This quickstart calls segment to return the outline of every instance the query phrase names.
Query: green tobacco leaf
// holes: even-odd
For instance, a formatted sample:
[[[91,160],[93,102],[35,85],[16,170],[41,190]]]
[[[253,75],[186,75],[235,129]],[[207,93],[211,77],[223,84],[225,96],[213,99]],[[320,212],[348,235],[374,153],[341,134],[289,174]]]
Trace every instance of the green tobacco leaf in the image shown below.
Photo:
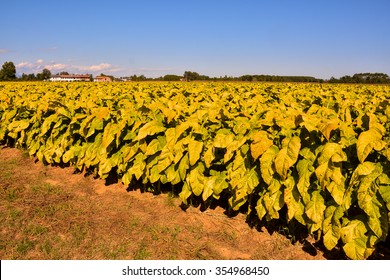
[[[343,249],[346,254],[349,258],[358,260],[365,259],[373,252],[368,247],[368,237],[366,236],[367,228],[363,221],[360,219],[355,219],[350,221],[344,218],[343,224],[341,230],[341,238],[344,244]]]
[[[159,156],[159,160],[157,166],[159,173],[161,173],[173,163],[174,156],[171,151],[170,151],[164,147],[161,152]]]
[[[301,196],[304,203],[306,204],[310,201],[309,188],[311,185],[310,180],[311,176],[314,172],[313,162],[305,158],[297,162],[297,169],[299,177],[298,183],[297,184],[297,188]]]
[[[366,161],[366,162],[359,164],[355,170],[356,174],[356,175],[361,176],[366,176],[372,174],[376,168],[376,164],[372,162]]]
[[[100,108],[96,108],[93,112],[94,115],[100,120],[107,119],[108,121],[110,113],[110,108],[106,107],[98,107]]]
[[[160,141],[157,139],[153,139],[149,144],[147,147],[145,155],[153,155],[159,151],[161,151],[162,147]]]
[[[387,235],[388,229],[388,214],[385,205],[379,201],[377,196],[378,192],[378,186],[377,182],[382,173],[382,167],[379,163],[375,165],[376,168],[370,173],[364,176],[360,176],[360,183],[357,192],[358,204],[361,209],[367,214],[368,218],[368,226],[379,239],[385,238],[383,237]]]
[[[132,175],[128,172],[126,172],[122,177],[122,183],[126,186],[130,185],[132,179]]]
[[[80,135],[84,137],[87,137],[88,131],[90,126],[92,122],[96,117],[97,116],[91,115],[90,115],[83,119],[84,120],[80,123],[80,127],[79,131]],[[73,122],[77,123],[77,120],[76,120]]]
[[[338,205],[342,205],[344,201],[344,198],[346,189],[344,183],[344,178],[341,174],[340,172],[335,172],[332,174],[332,178],[334,178],[336,176],[343,179],[343,182],[339,183],[340,182],[333,181],[326,185],[327,190],[329,191],[335,201]]]
[[[243,178],[244,179],[248,194],[250,194],[259,184],[259,176],[255,169],[257,168],[255,167],[254,167],[249,171],[247,171]]]
[[[137,140],[141,140],[145,138],[150,135],[154,135],[161,132],[165,131],[166,129],[160,121],[156,120],[146,123],[143,127],[141,127],[138,133]]]
[[[229,186],[229,185],[226,178],[226,174],[218,172],[214,175],[212,176],[216,179],[215,180],[213,184],[213,193],[214,197],[218,198],[222,191],[228,188]]]
[[[177,141],[176,129],[174,128],[168,128],[165,132],[166,144],[169,146],[173,146]]]
[[[149,169],[147,174],[149,179],[150,183],[155,183],[159,181],[161,177],[161,175],[157,166],[155,164],[154,166],[147,168]],[[167,168],[166,171],[167,173],[167,170],[170,168]]]
[[[382,198],[386,204],[388,211],[390,211],[390,178],[384,173],[382,173],[378,178],[379,187],[378,189],[380,194]]]
[[[385,205],[384,205],[375,197],[373,197],[373,199],[365,204],[365,206],[363,210],[367,213],[369,213],[368,218],[368,226],[380,241],[385,241],[389,228],[388,212]]]
[[[372,129],[378,130],[376,131],[382,135],[384,135],[386,133],[386,129],[381,123],[380,124],[376,115],[372,113],[368,113],[369,121],[369,127],[370,131]]]
[[[165,170],[166,178],[167,176],[167,181],[171,183],[177,181],[177,178],[181,179],[180,178],[179,172],[175,169],[175,165],[171,165]]]
[[[297,188],[293,177],[289,176],[285,182],[283,183],[286,187],[284,190],[284,200],[287,206],[288,211],[287,214],[288,220],[289,222],[292,218],[296,218],[297,221],[304,225],[305,225],[305,222],[303,217],[304,211],[304,206],[301,202],[302,198]]]
[[[144,155],[140,153],[135,156],[135,158],[133,166],[127,171],[131,174],[135,174],[134,175],[138,181],[144,173],[144,170],[146,166]]]
[[[245,169],[245,166],[241,166],[244,168],[237,169],[230,181],[230,184],[234,190],[233,195],[229,200],[230,204],[234,210],[238,210],[247,200],[248,195],[258,186],[259,182],[259,176],[254,167],[250,170]]]
[[[188,147],[185,147],[184,143],[183,145],[184,139],[180,140],[174,144],[169,145],[171,146],[166,145],[164,148],[166,148],[171,151],[173,150],[173,153],[174,157],[173,162],[176,164],[180,161]]]
[[[342,146],[336,143],[326,143],[322,148],[321,154],[318,158],[318,163],[321,164],[328,162],[329,160],[334,163],[339,162],[345,161],[347,160],[347,156],[343,150],[342,151]]]
[[[319,129],[321,132],[326,138],[329,142],[331,132],[339,127],[339,119],[337,118],[336,118],[322,122],[319,126]]]
[[[261,156],[260,161],[260,165],[261,175],[265,183],[269,185],[271,184],[273,177],[274,172],[275,174],[274,165],[274,160],[279,151],[278,147],[274,145],[273,145]]]
[[[386,148],[388,149],[384,150],[382,154],[386,157],[389,162],[390,160],[390,148]]]
[[[290,167],[292,167],[295,163],[297,161],[301,145],[300,138],[295,136],[291,138],[289,138],[283,139],[282,144],[282,149],[280,150],[275,158],[275,169],[278,174],[285,180],[287,177],[287,173]]]
[[[203,142],[197,141],[191,138],[188,145],[188,149],[190,166],[193,166],[199,160],[203,147]]]
[[[203,174],[204,172],[204,165],[200,163],[194,168],[192,168],[187,176],[186,181],[190,187],[192,191],[196,196],[200,196],[202,193],[204,188],[204,184],[205,178]]]
[[[378,190],[376,181],[378,177],[382,174],[382,166],[379,164],[375,164],[375,169],[371,171],[372,172],[364,176],[360,176],[360,180],[357,192],[358,203],[361,209],[362,208],[363,209],[365,204],[373,199],[373,198],[376,194],[377,190]]]
[[[337,204],[341,205],[343,203],[346,189],[345,182],[345,178],[342,174],[342,167],[340,162],[347,160],[346,154],[342,150],[341,145],[334,143],[328,143],[324,145],[324,146],[320,155],[318,159],[319,166],[316,168],[315,173],[320,185],[328,190]]]
[[[115,164],[111,158],[109,158],[105,160],[100,160],[99,165],[98,175],[103,179],[107,178],[109,173],[111,170],[115,165]]]
[[[76,155],[75,153],[75,149],[73,148],[70,149],[63,154],[62,159],[63,162],[66,163],[70,162]]]
[[[251,155],[254,160],[258,159],[260,156],[272,146],[273,142],[272,140],[268,138],[268,133],[264,131],[257,131],[253,136],[253,141],[250,146]]]
[[[85,136],[87,138],[91,136],[98,130],[98,131],[103,130],[103,120],[96,118],[94,119],[93,119],[91,123],[88,131]],[[80,130],[81,132],[81,129]]]
[[[311,195],[311,199],[309,203],[307,204],[305,208],[305,212],[309,219],[315,223],[322,223],[324,215],[324,212],[326,208],[324,199],[320,193],[320,191],[314,191]]]
[[[316,155],[309,149],[311,148],[305,147],[301,149],[299,154],[305,159],[312,163],[312,164],[314,163],[316,159]]]
[[[120,130],[117,124],[112,123],[108,123],[105,127],[104,129],[101,147],[102,151],[105,151],[108,147],[115,139],[116,134],[120,132]]]
[[[234,138],[234,134],[217,133],[214,140],[214,147],[217,148],[227,148],[228,145],[232,142],[233,142]]]
[[[209,147],[205,153],[204,154],[204,162],[207,168],[209,168],[210,167],[212,162],[215,158],[214,153],[214,148],[213,146],[209,146]]]
[[[187,200],[192,194],[191,188],[190,187],[187,182],[184,182],[183,185],[181,192],[180,191],[179,196],[183,203],[187,205]]]
[[[341,225],[340,220],[344,214],[343,212],[343,208],[339,206],[337,207],[333,205],[331,205],[325,209],[324,218],[322,226],[323,234],[324,232],[323,238],[325,247],[329,250],[331,250],[337,245],[339,240],[341,237]]]
[[[188,170],[190,166],[189,163],[189,159],[188,154],[185,154],[182,158],[179,164],[178,169],[181,180],[183,180],[183,182],[186,178],[187,170]]]
[[[361,238],[364,237],[366,232],[367,232],[367,228],[365,224],[361,219],[362,218],[357,218],[351,221],[345,218],[344,217],[341,232],[341,237],[343,242],[346,243],[350,242],[357,238]]]
[[[213,189],[215,182],[216,178],[214,177],[207,177],[209,178],[205,178],[205,182],[203,191],[202,196],[203,201],[206,201],[213,193]]]
[[[228,145],[226,151],[226,152],[224,156],[224,162],[227,163],[233,156],[235,152],[239,150],[242,145],[244,145],[247,139],[248,138],[244,137],[239,140],[235,140]]]
[[[368,239],[366,236],[362,236],[364,237],[354,239],[354,240],[347,243],[342,247],[344,251],[348,257],[354,260],[363,260],[367,258],[370,254],[367,250],[367,243]]]
[[[263,218],[267,213],[268,212],[265,206],[265,203],[263,198],[261,197],[257,202],[256,209],[255,207],[259,220],[261,221]]]
[[[357,142],[356,135],[356,133],[353,128],[349,125],[343,122],[340,125],[340,134],[341,138],[340,142],[343,147],[349,147],[353,145]]]
[[[8,130],[13,132],[17,133],[26,129],[29,127],[30,123],[28,120],[17,120],[19,121],[14,121],[8,125]]]
[[[160,102],[159,107],[159,108],[162,112],[166,118],[167,119],[167,123],[169,123],[174,119],[177,114],[177,112],[166,107],[162,104]]]
[[[372,150],[374,149],[378,151],[382,149],[386,146],[386,142],[381,140],[383,136],[379,133],[377,129],[369,129],[369,130],[361,133],[358,138],[356,145],[358,158],[361,163],[363,163]]]
[[[39,136],[43,136],[50,130],[52,125],[57,121],[58,116],[56,115],[51,115],[45,119],[41,127],[41,131],[39,135]]]
[[[279,219],[279,213],[278,211],[283,207],[284,203],[284,193],[280,181],[275,179],[271,179],[273,180],[269,186],[269,190],[268,192],[264,194],[263,199],[265,208],[267,209],[267,213],[266,217],[268,221],[272,219]]]
[[[205,182],[204,189],[202,194],[202,198],[205,202],[212,194],[215,198],[219,198],[219,196],[224,189],[228,188],[228,184],[226,180],[226,176],[222,173],[218,172],[213,172],[214,175],[213,175],[209,177],[205,178]]]

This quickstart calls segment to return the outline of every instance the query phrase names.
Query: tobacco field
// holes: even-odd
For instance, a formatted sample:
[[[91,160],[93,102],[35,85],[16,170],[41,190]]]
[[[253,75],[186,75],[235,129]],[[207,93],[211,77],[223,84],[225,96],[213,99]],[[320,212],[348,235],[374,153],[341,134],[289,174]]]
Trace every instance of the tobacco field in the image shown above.
[[[287,223],[294,221],[300,223],[328,249],[341,248],[350,259],[367,259],[373,252],[377,244],[385,240],[389,232],[390,184],[390,86],[268,83],[158,82],[98,83],[0,82],[0,144],[19,147],[46,164],[69,165],[79,170],[91,172],[104,179],[114,176],[126,186],[133,184],[147,185],[150,191],[158,192],[162,186],[168,185],[178,194],[185,205],[195,198],[204,202],[226,199],[231,211],[255,212],[259,220],[286,219]]]

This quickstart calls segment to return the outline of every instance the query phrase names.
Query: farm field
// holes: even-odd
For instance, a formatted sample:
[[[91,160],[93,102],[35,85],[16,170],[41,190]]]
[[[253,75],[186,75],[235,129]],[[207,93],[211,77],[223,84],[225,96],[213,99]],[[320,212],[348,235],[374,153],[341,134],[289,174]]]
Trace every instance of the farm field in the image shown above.
[[[17,173],[11,168],[22,157],[8,147],[19,147],[41,164],[40,169],[68,167],[59,171],[72,170],[98,178],[122,190],[135,189],[162,195],[145,203],[145,214],[157,207],[153,200],[168,200],[178,209],[180,204],[188,211],[180,214],[189,217],[216,216],[214,224],[220,219],[227,225],[248,221],[248,226],[225,235],[217,229],[218,241],[208,249],[198,251],[192,248],[183,255],[178,248],[171,256],[161,255],[146,248],[142,258],[268,258],[267,256],[244,246],[240,250],[223,247],[231,243],[239,243],[246,234],[257,237],[260,233],[249,227],[270,229],[276,223],[277,230],[317,251],[311,243],[321,247],[325,255],[338,255],[353,259],[386,258],[390,203],[390,86],[305,84],[235,83],[145,83],[0,83],[0,144],[5,145],[1,153],[4,160],[0,169],[5,174],[0,182],[2,190],[2,221],[9,225],[13,220],[20,227],[33,226],[32,232],[49,231],[51,227],[26,224],[23,218],[31,211],[52,206],[55,218],[61,225],[67,218],[61,216],[71,212],[74,224],[63,225],[70,231],[83,233],[83,227],[77,220],[78,207],[69,206],[56,208],[59,199],[65,201],[77,196],[77,182],[71,194],[62,189],[65,185],[44,176],[31,185],[23,173],[24,184],[13,184]],[[87,255],[50,254],[49,248],[44,256],[35,251],[42,243],[23,236],[21,245],[0,244],[6,258],[23,258],[24,247],[33,253],[26,258],[116,258],[116,255],[103,256],[89,248]],[[155,225],[154,238],[167,235],[170,242],[178,242],[173,236],[185,239],[191,244],[197,238],[195,233],[185,238],[180,234],[189,227],[179,224],[162,225],[158,223],[140,228],[146,231]],[[123,191],[123,199],[117,199],[122,209],[129,207],[129,213],[141,213],[126,205],[125,198],[130,195]],[[123,229],[121,222],[111,224],[105,235]],[[111,211],[97,203],[96,209],[89,209],[91,215]],[[291,253],[286,258],[307,259],[309,255]],[[122,242],[118,250],[135,252],[139,249],[127,247]],[[82,215],[84,225],[101,222],[95,218],[91,220]],[[18,210],[19,203],[27,200],[32,207]],[[287,240],[286,244],[276,246],[294,251],[295,247]],[[118,254],[118,258],[140,258],[136,253],[128,255]],[[266,250],[271,258],[285,258],[280,255],[272,255],[270,247]],[[158,214],[169,217],[171,211],[165,209]],[[86,230],[87,239],[93,239],[93,232]],[[212,226],[200,231],[213,233]],[[8,233],[11,227],[2,230],[3,236]],[[142,197],[155,197],[148,193],[142,193]],[[84,197],[80,182],[80,199]],[[19,233],[14,233],[14,240],[18,240]],[[101,241],[97,246],[105,246],[106,242]],[[52,196],[54,202],[46,204]],[[105,240],[99,233],[97,239]],[[6,157],[12,157],[7,165]],[[108,205],[116,204],[116,199]],[[65,234],[64,240],[71,238]]]

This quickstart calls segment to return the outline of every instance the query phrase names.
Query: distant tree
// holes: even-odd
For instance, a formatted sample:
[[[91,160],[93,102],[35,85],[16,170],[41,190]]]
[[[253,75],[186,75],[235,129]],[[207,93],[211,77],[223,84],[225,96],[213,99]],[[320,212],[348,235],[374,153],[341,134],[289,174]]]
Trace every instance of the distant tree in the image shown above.
[[[44,80],[46,80],[50,79],[51,75],[51,74],[50,70],[49,70],[45,68],[42,70],[42,75]]]
[[[51,74],[50,70],[49,70],[45,68],[44,68],[41,73],[38,73],[36,77],[38,81],[39,80],[46,80],[50,79],[51,75]]]
[[[34,73],[28,74],[23,73],[21,77],[21,80],[26,81],[32,81],[36,80],[36,77]]]
[[[390,78],[387,74],[381,73],[358,73],[351,76],[347,75],[340,77],[342,78],[337,79],[333,77],[329,80],[329,83],[354,83],[375,84],[386,84],[390,83]]]
[[[2,69],[0,71],[0,80],[4,80],[8,81],[11,80],[15,80],[16,78],[16,70],[15,66],[13,62],[6,62],[2,65]]]
[[[201,80],[205,81],[206,80],[210,80],[210,77],[206,75],[199,75],[198,79]]]
[[[69,73],[65,71],[63,71],[58,74],[60,75],[69,75]]]
[[[183,76],[186,81],[189,81],[200,80],[200,76],[197,72],[185,71]]]
[[[180,81],[183,77],[181,76],[170,74],[166,75],[162,78],[162,80],[167,81]]]
[[[143,75],[137,76],[138,75],[134,75],[130,77],[131,81],[144,81],[148,79]]]

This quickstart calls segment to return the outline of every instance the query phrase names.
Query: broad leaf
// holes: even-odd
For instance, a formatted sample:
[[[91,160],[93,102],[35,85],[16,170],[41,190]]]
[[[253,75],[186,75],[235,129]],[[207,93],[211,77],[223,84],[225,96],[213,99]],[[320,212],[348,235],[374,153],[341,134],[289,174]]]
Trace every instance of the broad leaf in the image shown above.
[[[278,147],[274,145],[273,145],[261,156],[260,161],[260,165],[261,175],[265,183],[269,185],[271,184],[273,177],[274,172],[275,174],[274,165],[274,160],[279,151]]]
[[[276,171],[281,177],[284,181],[287,177],[287,173],[289,168],[293,166],[296,162],[297,161],[301,145],[300,138],[295,136],[291,138],[287,138],[282,141],[282,148],[278,153],[275,159],[275,169]]]
[[[309,219],[315,223],[319,223],[323,222],[324,212],[326,208],[324,199],[320,193],[319,191],[314,191],[311,195],[311,199],[309,203],[307,204],[305,208],[305,212]]]
[[[157,120],[153,121],[151,121],[145,124],[139,131],[137,138],[137,140],[141,140],[148,136],[148,135],[152,135],[165,131],[166,129],[163,125],[162,123]]]
[[[260,156],[272,146],[273,142],[272,140],[268,138],[268,133],[264,131],[257,131],[253,136],[253,141],[250,146],[251,155],[254,160],[258,159]]]
[[[358,138],[356,145],[358,158],[361,163],[363,163],[372,150],[374,149],[378,151],[382,149],[386,146],[386,142],[382,141],[382,135],[375,129],[371,129],[369,130],[361,133]]]
[[[203,147],[203,142],[200,142],[195,140],[191,138],[188,145],[189,161],[191,166],[195,165],[195,163],[199,160]]]

